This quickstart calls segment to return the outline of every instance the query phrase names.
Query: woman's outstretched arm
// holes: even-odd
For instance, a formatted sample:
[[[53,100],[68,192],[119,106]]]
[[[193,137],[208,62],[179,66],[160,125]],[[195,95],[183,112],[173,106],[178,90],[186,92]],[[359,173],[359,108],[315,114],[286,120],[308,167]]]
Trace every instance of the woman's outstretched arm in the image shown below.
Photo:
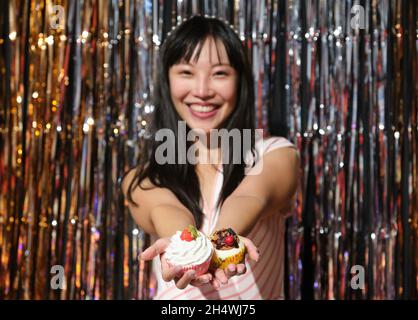
[[[184,289],[189,283],[198,286],[213,280],[212,275],[207,274],[196,277],[195,273],[192,269],[184,273],[180,269],[182,268],[170,267],[167,263],[163,255],[170,242],[169,237],[176,233],[177,230],[182,230],[190,224],[195,225],[195,221],[191,212],[185,208],[172,192],[167,189],[153,186],[147,178],[140,185],[147,189],[153,187],[149,190],[144,190],[138,187],[135,190],[132,195],[133,200],[139,205],[137,206],[128,202],[129,209],[133,218],[139,227],[149,234],[154,235],[160,238],[142,253],[141,258],[145,260],[151,260],[155,257],[160,255],[162,268],[161,273],[163,279],[168,282],[174,280],[178,289]],[[127,174],[122,183],[122,190],[126,199],[129,185],[134,175],[134,169]]]
[[[177,198],[170,190],[153,186],[149,180],[145,179],[140,185],[147,189],[151,187],[151,190],[144,190],[138,187],[133,191],[132,198],[139,205],[137,206],[131,203],[127,203],[133,218],[139,227],[149,234],[158,236],[160,238],[172,236],[177,230],[182,230],[190,224],[195,225],[195,221],[192,214]],[[122,183],[122,190],[126,198],[129,185],[134,175],[133,170],[127,174]]]
[[[216,229],[231,227],[239,234],[246,236],[258,220],[274,213],[288,209],[295,194],[297,188],[299,176],[299,155],[296,149],[287,147],[275,150],[268,153],[263,156],[257,166],[252,169],[259,174],[247,175],[241,183],[227,199],[223,203]]]

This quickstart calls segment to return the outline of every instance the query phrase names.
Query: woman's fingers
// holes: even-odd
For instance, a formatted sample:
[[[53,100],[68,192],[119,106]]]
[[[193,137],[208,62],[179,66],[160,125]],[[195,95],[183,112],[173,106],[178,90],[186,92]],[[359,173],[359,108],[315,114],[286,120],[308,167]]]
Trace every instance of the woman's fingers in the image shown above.
[[[244,264],[238,264],[237,267],[237,274],[240,275],[245,274],[246,272],[246,265]]]
[[[190,282],[196,278],[196,271],[194,270],[188,270],[188,271],[184,273],[182,277],[176,280],[175,280],[177,288],[180,289],[185,289]]]
[[[218,290],[219,289],[221,285],[219,281],[215,278],[213,278],[211,282],[211,283],[214,288],[214,289]]]
[[[163,238],[159,239],[153,244],[145,250],[144,250],[140,256],[141,259],[146,261],[151,260],[155,257],[163,253],[166,249],[170,243],[170,238]]]
[[[219,284],[227,284],[228,282],[228,278],[225,273],[225,271],[219,268],[214,273],[216,279],[221,283]]]
[[[235,264],[229,264],[225,270],[225,274],[228,279],[236,275],[237,273],[237,268]]]
[[[251,259],[257,262],[259,258],[260,254],[259,251],[255,245],[250,239],[243,237],[241,237],[244,243],[248,254]]]
[[[196,279],[191,281],[190,284],[197,287],[201,286],[208,283],[212,281],[212,275],[208,273],[197,277]]]
[[[225,274],[227,277],[229,279],[234,276],[243,274],[246,272],[246,268],[245,264],[241,263],[241,264],[234,265],[236,264],[229,264],[227,268],[225,270]]]
[[[161,265],[162,277],[164,281],[168,282],[176,278],[181,276],[183,272],[182,273],[182,268],[177,266],[178,267],[173,267],[169,265],[164,257],[164,255],[162,255],[161,260]]]

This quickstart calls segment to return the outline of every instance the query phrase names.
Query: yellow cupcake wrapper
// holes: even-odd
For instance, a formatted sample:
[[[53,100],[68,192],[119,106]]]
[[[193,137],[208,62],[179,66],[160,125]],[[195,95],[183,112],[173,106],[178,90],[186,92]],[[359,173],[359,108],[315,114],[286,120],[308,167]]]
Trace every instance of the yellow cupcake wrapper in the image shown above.
[[[232,256],[226,257],[225,259],[221,259],[217,256],[216,251],[216,250],[212,257],[211,266],[211,268],[217,268],[226,269],[228,265],[232,263],[234,264],[238,264],[244,262],[246,250],[244,246],[238,253]]]

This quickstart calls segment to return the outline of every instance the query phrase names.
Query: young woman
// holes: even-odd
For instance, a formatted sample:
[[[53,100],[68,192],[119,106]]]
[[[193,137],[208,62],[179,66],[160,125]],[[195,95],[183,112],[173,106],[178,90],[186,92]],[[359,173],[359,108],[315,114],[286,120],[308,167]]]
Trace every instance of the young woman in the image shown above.
[[[134,220],[144,231],[159,239],[141,255],[142,259],[153,260],[153,267],[158,285],[156,299],[283,299],[284,244],[284,222],[297,187],[299,160],[297,149],[288,141],[280,137],[257,138],[254,134],[254,106],[253,77],[245,48],[232,28],[218,19],[195,16],[182,23],[166,39],[161,49],[158,80],[155,97],[155,109],[150,129],[150,138],[145,141],[137,168],[129,171],[123,180],[122,187]],[[215,230],[230,227],[245,239],[249,259],[243,264],[231,265],[224,271],[219,269],[198,277],[191,271],[181,274],[177,269],[168,267],[164,258],[164,251],[169,242],[169,237],[190,224],[196,225],[199,230],[209,235]],[[172,141],[177,152],[184,150],[180,145],[185,142],[178,129],[178,121],[185,121],[187,132],[200,129],[210,142],[212,129],[238,130],[251,129],[250,143],[239,143],[244,155],[250,155],[254,161],[250,167],[244,162],[223,161],[222,154],[229,154],[230,160],[237,145],[230,139],[226,146],[209,146],[198,138],[185,141],[188,150],[193,146],[198,152],[199,162],[194,165],[191,161],[161,164],[161,154],[158,149],[164,143],[157,138],[160,129],[170,129],[176,138]]]

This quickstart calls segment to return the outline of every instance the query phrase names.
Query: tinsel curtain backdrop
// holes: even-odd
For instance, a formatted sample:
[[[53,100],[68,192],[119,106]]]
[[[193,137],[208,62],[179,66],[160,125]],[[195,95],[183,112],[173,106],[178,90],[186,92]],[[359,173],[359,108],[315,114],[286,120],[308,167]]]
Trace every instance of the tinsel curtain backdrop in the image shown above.
[[[329,0],[220,0],[216,1],[102,0],[1,0],[0,16],[0,299],[146,299],[152,297],[156,288],[149,276],[149,265],[139,260],[138,255],[150,240],[132,221],[120,189],[120,180],[126,170],[135,165],[153,107],[152,99],[159,49],[167,33],[184,18],[194,14],[205,14],[229,21],[250,50],[256,89],[257,127],[288,138],[298,146],[301,155],[302,175],[294,216],[288,221],[286,239],[286,298],[291,299],[374,299],[417,298],[418,241],[417,236],[418,216],[417,173],[418,113],[417,66],[418,42],[417,2],[406,0],[333,1]],[[355,265],[364,266],[366,287],[361,291],[351,288],[351,268]],[[53,265],[63,265],[65,272],[65,289],[55,291],[51,286]]]

